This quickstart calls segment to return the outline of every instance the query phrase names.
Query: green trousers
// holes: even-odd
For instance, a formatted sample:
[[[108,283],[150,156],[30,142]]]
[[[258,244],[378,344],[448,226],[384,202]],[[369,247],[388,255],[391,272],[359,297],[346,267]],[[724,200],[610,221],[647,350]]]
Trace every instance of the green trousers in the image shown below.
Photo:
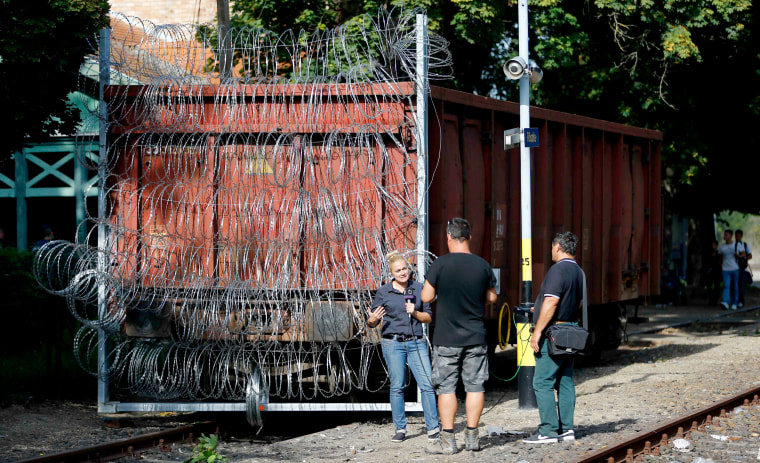
[[[541,422],[538,428],[541,434],[548,437],[555,437],[565,431],[573,430],[575,402],[576,398],[573,377],[574,355],[549,356],[546,338],[541,338],[540,352],[535,355],[536,364],[534,373],[533,384]]]

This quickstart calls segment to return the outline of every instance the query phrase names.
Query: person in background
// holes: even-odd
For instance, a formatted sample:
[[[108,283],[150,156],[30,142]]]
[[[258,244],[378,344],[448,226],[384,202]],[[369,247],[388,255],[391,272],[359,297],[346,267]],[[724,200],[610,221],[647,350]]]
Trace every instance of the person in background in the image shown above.
[[[737,307],[741,308],[744,306],[745,284],[745,272],[748,271],[748,262],[752,257],[751,249],[747,243],[743,241],[743,231],[738,228],[735,232],[735,245],[734,245],[737,262],[739,269],[738,284],[737,282],[738,292],[738,302]]]
[[[454,218],[447,223],[447,244],[449,253],[436,259],[430,267],[422,293],[422,300],[430,304],[438,295],[433,345],[433,383],[436,389],[442,428],[440,438],[428,445],[425,452],[437,454],[451,454],[457,451],[454,430],[454,423],[458,405],[456,395],[457,382],[461,376],[466,394],[465,407],[466,411],[465,450],[479,451],[478,426],[484,403],[484,384],[489,376],[486,339],[486,328],[484,322],[486,304],[497,302],[495,275],[487,261],[471,253],[470,248],[471,231],[469,222],[462,218]]]
[[[530,344],[535,353],[535,368],[533,386],[539,411],[540,423],[537,432],[522,441],[531,444],[556,443],[560,441],[574,441],[574,412],[576,397],[573,377],[574,355],[550,356],[546,340],[545,331],[549,326],[562,323],[578,324],[579,310],[582,306],[584,278],[582,270],[575,260],[578,238],[570,232],[556,234],[552,241],[551,253],[554,264],[550,267],[542,283],[535,307],[533,317],[536,321]]]
[[[710,255],[708,259],[708,267],[705,275],[706,287],[708,298],[708,305],[713,306],[717,305],[720,296],[722,279],[721,258],[718,248],[719,248],[719,244],[717,240],[713,239],[711,245]]]
[[[386,256],[392,280],[378,289],[369,314],[368,323],[369,327],[376,327],[382,319],[382,351],[388,370],[390,382],[390,402],[395,432],[391,442],[399,443],[404,441],[407,435],[404,393],[406,381],[406,366],[408,365],[420,389],[428,439],[433,442],[438,438],[440,429],[435,395],[431,380],[432,371],[429,353],[422,325],[432,321],[432,312],[429,304],[421,301],[422,284],[410,279],[411,273],[407,260],[397,251],[392,251]]]
[[[40,249],[40,248],[54,239],[54,235],[51,225],[45,224],[42,231],[43,233],[43,238],[40,240],[34,243],[32,247],[32,251],[36,251]]]
[[[738,289],[739,267],[737,260],[736,250],[733,241],[733,230],[724,230],[724,243],[719,246],[719,252],[721,256],[721,263],[723,283],[723,289],[721,305],[725,310],[736,310],[738,301]]]

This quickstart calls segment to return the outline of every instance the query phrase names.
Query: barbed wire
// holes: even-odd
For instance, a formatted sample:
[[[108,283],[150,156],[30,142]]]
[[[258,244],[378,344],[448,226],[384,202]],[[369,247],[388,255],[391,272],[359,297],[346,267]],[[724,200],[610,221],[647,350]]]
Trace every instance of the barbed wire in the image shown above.
[[[274,33],[259,29],[232,29],[227,37],[218,38],[214,26],[158,25],[115,14],[109,50],[111,86],[107,88],[105,120],[94,107],[88,116],[107,126],[109,135],[102,182],[108,209],[102,217],[89,211],[93,234],[99,225],[108,228],[107,240],[94,248],[94,235],[79,243],[52,241],[38,251],[34,271],[43,289],[65,298],[71,313],[83,325],[73,344],[82,368],[138,395],[158,399],[244,399],[257,368],[270,395],[289,400],[313,400],[348,394],[353,390],[376,391],[384,385],[372,373],[384,370],[377,328],[368,328],[366,318],[375,290],[390,277],[384,255],[395,248],[403,252],[413,266],[433,261],[431,254],[414,250],[417,222],[415,100],[416,64],[414,11],[383,12],[328,31]],[[429,34],[429,78],[449,78],[452,60],[443,37]],[[97,46],[82,70],[83,93],[95,94],[98,54]],[[220,76],[220,56],[233,56],[232,73]],[[107,345],[107,369],[97,364],[99,345]],[[100,167],[88,159],[82,159],[94,170]],[[220,51],[218,43],[232,44]]]

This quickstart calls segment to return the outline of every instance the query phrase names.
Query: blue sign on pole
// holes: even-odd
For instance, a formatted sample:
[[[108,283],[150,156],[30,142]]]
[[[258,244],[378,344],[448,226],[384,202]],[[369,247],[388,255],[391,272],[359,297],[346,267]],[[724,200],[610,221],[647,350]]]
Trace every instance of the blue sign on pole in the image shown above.
[[[524,141],[525,147],[530,148],[539,147],[539,128],[524,128]]]

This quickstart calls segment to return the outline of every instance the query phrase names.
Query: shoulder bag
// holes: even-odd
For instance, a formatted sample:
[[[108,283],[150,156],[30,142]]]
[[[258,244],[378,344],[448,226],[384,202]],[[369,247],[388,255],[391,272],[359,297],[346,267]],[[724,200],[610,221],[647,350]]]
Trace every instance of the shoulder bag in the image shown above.
[[[583,326],[579,326],[575,324],[554,324],[546,329],[546,339],[549,355],[553,356],[582,354],[587,346],[589,333],[586,327],[588,326],[587,303],[587,291],[585,274],[581,269],[583,277],[583,303],[582,322]]]

